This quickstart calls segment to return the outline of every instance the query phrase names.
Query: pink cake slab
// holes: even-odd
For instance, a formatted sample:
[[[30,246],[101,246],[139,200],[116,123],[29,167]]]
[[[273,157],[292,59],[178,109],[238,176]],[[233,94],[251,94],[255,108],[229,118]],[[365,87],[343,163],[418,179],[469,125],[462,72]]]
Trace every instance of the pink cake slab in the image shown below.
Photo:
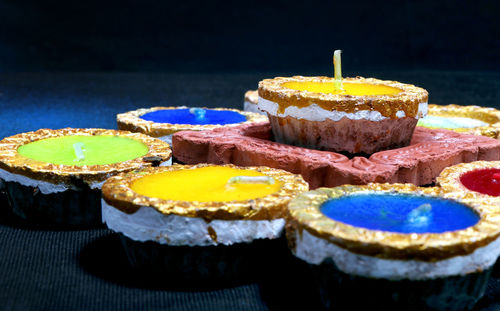
[[[481,160],[500,160],[500,140],[479,136],[463,134],[447,130],[433,130],[416,126],[410,146],[375,153],[367,158],[357,156],[350,159],[344,155],[332,152],[315,150],[287,145],[271,141],[272,135],[270,126],[267,122],[199,132],[185,131],[176,133],[173,137],[173,152],[178,161],[188,164],[204,163],[223,164],[231,163],[240,166],[267,166],[286,170],[303,176],[313,190],[318,187],[332,187],[344,184],[366,184],[370,182],[411,183],[418,185],[432,184],[443,168],[460,163]]]

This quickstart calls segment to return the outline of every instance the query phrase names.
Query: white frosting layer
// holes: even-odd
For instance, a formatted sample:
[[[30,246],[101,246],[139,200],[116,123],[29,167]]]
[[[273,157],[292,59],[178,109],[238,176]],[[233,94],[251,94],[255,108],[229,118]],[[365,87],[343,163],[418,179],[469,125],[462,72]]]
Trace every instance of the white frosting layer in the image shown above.
[[[16,182],[22,185],[30,187],[38,188],[42,194],[47,194],[54,193],[63,192],[69,189],[77,189],[73,185],[62,183],[55,184],[45,181],[30,178],[23,175],[12,173],[2,169],[0,169],[0,179],[9,182]],[[91,189],[101,189],[103,184],[105,180],[103,181],[97,181],[89,183],[88,184]],[[160,166],[169,166],[172,162],[172,157],[168,160],[160,164]]]
[[[144,206],[132,214],[125,213],[111,206],[102,199],[102,220],[112,230],[119,232],[132,239],[138,241],[155,241],[161,244],[180,246],[184,245],[191,246],[230,245],[235,243],[250,242],[256,239],[274,239],[279,237],[283,232],[285,223],[285,219],[263,220],[213,220],[207,223],[204,219],[174,215],[164,215],[153,208]],[[216,233],[216,240],[212,239],[209,230]]]
[[[380,112],[369,110],[361,110],[354,113],[348,113],[341,111],[329,111],[322,108],[316,104],[301,108],[294,106],[288,106],[283,113],[278,113],[279,105],[272,101],[259,97],[258,108],[263,111],[267,112],[271,115],[281,117],[285,117],[289,116],[298,119],[304,119],[312,121],[323,121],[327,119],[338,121],[344,117],[349,119],[356,120],[362,119],[372,121],[378,121],[386,119]],[[418,112],[416,118],[421,118],[427,114],[427,102],[419,104]],[[399,119],[406,116],[404,111],[398,111],[396,115]]]
[[[244,111],[245,111],[262,114],[262,115],[268,115],[266,113],[260,110],[259,111],[258,105],[248,101],[245,101],[244,104]]]
[[[310,234],[307,230],[303,230],[302,234],[296,234],[296,244],[295,255],[308,263],[317,265],[323,262],[326,258],[331,258],[338,268],[345,273],[367,277],[395,280],[407,279],[414,280],[421,280],[458,275],[462,275],[487,269],[495,263],[500,253],[500,238],[483,247],[476,249],[473,253],[463,256],[458,256],[434,262],[429,262],[414,260],[401,260],[385,259],[353,253],[334,244]]]
[[[63,183],[55,184],[48,182],[34,179],[18,174],[12,173],[2,169],[0,169],[0,179],[1,179],[7,182],[16,182],[22,185],[32,187],[38,188],[42,194],[46,194],[62,192],[71,189],[76,189],[71,185]],[[104,181],[100,182],[94,182],[88,185],[91,189],[100,189]]]

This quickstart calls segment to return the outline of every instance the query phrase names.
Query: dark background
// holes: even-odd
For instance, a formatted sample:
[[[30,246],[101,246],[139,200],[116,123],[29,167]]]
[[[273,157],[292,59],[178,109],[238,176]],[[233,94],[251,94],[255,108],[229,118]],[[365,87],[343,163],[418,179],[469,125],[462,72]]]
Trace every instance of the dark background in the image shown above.
[[[334,49],[342,49],[345,75],[365,75],[381,70],[500,70],[500,2],[496,0],[445,0],[373,1],[363,0],[341,1],[221,1],[99,0],[77,1],[45,0],[2,0],[0,4],[0,72],[68,71],[227,72],[257,72],[328,75],[332,73],[331,57]]]

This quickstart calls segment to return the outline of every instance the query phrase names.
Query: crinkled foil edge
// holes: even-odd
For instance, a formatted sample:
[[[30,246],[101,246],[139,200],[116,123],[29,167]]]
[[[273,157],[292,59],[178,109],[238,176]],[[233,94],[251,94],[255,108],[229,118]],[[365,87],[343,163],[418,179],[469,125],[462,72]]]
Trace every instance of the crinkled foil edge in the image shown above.
[[[127,213],[133,213],[142,206],[151,206],[166,215],[172,214],[189,217],[201,217],[208,221],[213,219],[232,220],[266,220],[282,218],[286,215],[286,209],[290,200],[298,194],[308,190],[308,185],[300,175],[293,174],[286,171],[265,167],[240,167],[229,164],[223,166],[227,167],[254,170],[277,179],[283,183],[282,187],[276,192],[260,198],[242,201],[218,202],[193,202],[169,200],[144,196],[134,192],[131,188],[132,183],[145,175],[177,170],[187,170],[216,165],[204,164],[196,165],[175,165],[167,167],[148,168],[115,176],[107,180],[102,186],[103,199],[109,204]]]
[[[500,161],[474,161],[476,162],[463,163],[445,168],[436,179],[436,184],[446,193],[451,197],[457,198],[478,203],[485,202],[488,204],[493,204],[497,206],[497,209],[500,209],[500,197],[491,196],[467,189],[460,181],[460,177],[465,173],[479,169],[496,168],[500,169]]]
[[[13,173],[22,175],[30,178],[50,182],[55,184],[59,183],[72,184],[75,178],[88,183],[93,182],[99,182],[103,181],[109,177],[118,173],[150,166],[155,162],[160,163],[167,161],[171,158],[171,150],[168,144],[158,139],[153,138],[143,134],[116,130],[91,128],[87,129],[73,128],[66,128],[57,130],[47,129],[40,129],[36,131],[23,133],[7,137],[0,141],[0,168]],[[54,137],[68,136],[69,135],[94,136],[103,135],[112,135],[125,137],[139,141],[147,145],[149,150],[147,154],[138,158],[122,162],[103,165],[80,166],[72,165],[61,165],[44,162],[28,158],[18,153],[17,150],[20,146],[39,140]]]
[[[332,188],[320,188],[300,195],[289,203],[286,229],[288,238],[294,236],[293,232],[306,230],[313,235],[355,253],[385,259],[418,260],[430,262],[472,253],[476,249],[486,245],[495,240],[500,234],[500,210],[492,204],[484,202],[470,201],[459,199],[442,192],[440,188],[424,188],[409,184],[369,184],[364,186],[356,186],[348,185]],[[405,193],[413,195],[440,197],[456,200],[469,206],[475,210],[480,217],[479,222],[475,225],[462,230],[452,231],[443,233],[405,234],[366,229],[345,224],[329,218],[319,211],[321,204],[329,199],[360,192],[371,193]],[[293,240],[289,242],[293,249],[294,245]]]
[[[316,93],[307,91],[300,91],[282,87],[283,83],[290,82],[334,82],[335,80],[329,77],[311,77],[295,76],[293,77],[277,77],[273,79],[266,79],[259,82],[258,95],[263,98],[277,103],[283,111],[289,106],[305,107],[316,104],[328,111],[340,111],[348,113],[352,113],[364,110],[376,111],[380,112],[382,116],[394,119],[397,118],[396,114],[400,111],[404,111],[406,117],[418,117],[418,108],[420,103],[427,103],[428,99],[428,93],[425,89],[417,87],[413,85],[401,83],[400,82],[359,77],[353,78],[343,78],[344,82],[378,84],[397,88],[403,90],[399,93],[394,95],[373,95],[359,96],[335,94]]]
[[[500,111],[494,108],[475,106],[461,106],[452,104],[450,105],[440,105],[428,104],[428,115],[447,117],[464,117],[476,119],[487,123],[490,125],[473,128],[464,128],[448,129],[458,132],[462,132],[470,134],[480,135],[498,139],[500,134]]]
[[[245,116],[247,120],[240,123],[221,125],[197,125],[181,124],[159,123],[142,119],[141,116],[145,114],[159,110],[188,108],[184,106],[176,107],[160,107],[143,108],[123,113],[117,115],[117,120],[118,128],[122,130],[127,130],[133,132],[139,132],[154,137],[160,137],[173,134],[179,131],[189,130],[196,131],[209,130],[222,127],[240,126],[244,124],[266,122],[268,121],[267,117],[261,114],[234,109],[222,108],[209,108],[201,107],[205,109],[224,111],[233,111]]]
[[[258,90],[249,90],[245,93],[244,100],[246,101],[256,105],[258,104]]]

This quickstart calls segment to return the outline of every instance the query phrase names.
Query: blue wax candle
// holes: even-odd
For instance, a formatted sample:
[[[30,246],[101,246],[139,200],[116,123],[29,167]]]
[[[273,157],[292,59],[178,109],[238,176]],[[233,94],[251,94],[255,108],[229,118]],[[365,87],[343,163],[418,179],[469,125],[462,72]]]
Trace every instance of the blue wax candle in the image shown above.
[[[344,196],[326,201],[320,207],[322,213],[326,216],[337,221],[357,227],[369,229],[400,233],[440,233],[463,229],[475,225],[480,219],[479,215],[471,208],[463,204],[450,200],[432,197],[420,196],[414,196],[406,194],[392,194],[375,193],[371,194],[360,194]]]
[[[196,108],[182,108],[180,109],[170,109],[158,110],[144,114],[141,118],[148,121],[152,121],[158,123],[182,124],[197,125],[224,125],[228,124],[241,123],[247,120],[245,116],[237,112],[224,110],[216,110]]]

